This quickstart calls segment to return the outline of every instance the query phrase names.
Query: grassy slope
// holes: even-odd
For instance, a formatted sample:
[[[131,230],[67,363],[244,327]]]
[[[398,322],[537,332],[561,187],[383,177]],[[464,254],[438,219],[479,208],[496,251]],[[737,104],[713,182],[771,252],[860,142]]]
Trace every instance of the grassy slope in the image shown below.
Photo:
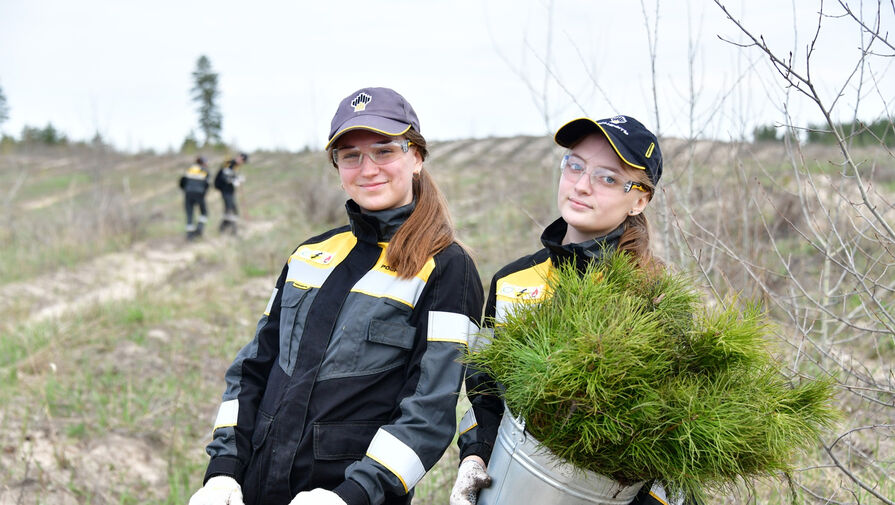
[[[246,233],[240,239],[220,238],[214,231],[222,211],[218,193],[209,193],[211,231],[203,244],[187,244],[182,241],[183,211],[176,179],[189,160],[182,155],[130,156],[75,148],[62,150],[21,150],[0,156],[0,179],[15,182],[4,196],[0,234],[0,503],[184,503],[199,484],[206,460],[203,450],[223,385],[223,371],[235,353],[250,337],[286,255],[304,238],[344,221],[337,177],[320,153],[256,153],[246,170],[247,182],[239,195]],[[540,229],[556,215],[552,188],[557,150],[546,137],[457,141],[433,145],[429,166],[450,201],[461,239],[474,250],[484,284],[501,265],[536,248]],[[457,460],[454,446],[418,487],[415,504],[446,503]],[[76,302],[112,283],[132,279],[136,272],[144,272],[134,291],[99,298],[100,302],[54,318],[36,319],[36,310],[49,302]],[[668,185],[685,185],[684,176],[671,173]],[[783,501],[774,491],[764,491],[768,504]],[[708,164],[706,175],[716,177],[724,170]],[[115,253],[133,256],[133,264],[121,263]],[[103,271],[104,263],[126,273]],[[179,263],[172,263],[183,250],[189,254]],[[159,263],[167,267],[140,269]]]

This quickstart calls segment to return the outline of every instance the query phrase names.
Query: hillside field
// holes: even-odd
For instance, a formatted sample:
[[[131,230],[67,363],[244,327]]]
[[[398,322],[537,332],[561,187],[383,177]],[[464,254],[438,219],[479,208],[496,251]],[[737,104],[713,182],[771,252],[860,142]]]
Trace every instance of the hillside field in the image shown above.
[[[45,147],[19,144],[0,151],[0,421],[0,504],[184,504],[200,485],[207,459],[204,449],[224,386],[223,373],[236,352],[250,339],[287,255],[305,238],[345,222],[344,198],[335,170],[322,152],[252,152],[238,196],[241,218],[239,236],[221,236],[217,231],[223,209],[219,193],[208,191],[209,221],[203,240],[185,242],[183,203],[177,180],[192,158],[181,154],[124,154],[97,147]],[[808,503],[884,503],[833,464],[830,453],[877,493],[895,501],[895,333],[884,315],[894,310],[892,253],[879,228],[857,226],[853,262],[841,262],[835,242],[818,257],[818,237],[861,220],[861,198],[838,163],[841,154],[831,147],[807,146],[794,152],[782,144],[727,144],[667,139],[663,145],[666,161],[660,192],[648,211],[658,256],[702,281],[708,299],[736,293],[762,301],[779,324],[779,347],[792,377],[840,372],[843,424],[813,453],[800,456],[796,494]],[[561,150],[547,136],[458,140],[432,143],[427,165],[449,201],[460,239],[473,251],[485,287],[499,267],[538,248],[540,231],[557,216],[555,192]],[[865,147],[853,153],[864,165],[878,214],[891,226],[895,221],[895,164],[890,152]],[[446,504],[458,460],[454,445],[417,488],[414,504]],[[717,498],[716,503],[789,503],[790,491],[782,482],[770,481]],[[858,274],[835,274],[841,263],[866,274],[880,288],[871,296],[856,288]],[[213,172],[226,154],[208,153]]]

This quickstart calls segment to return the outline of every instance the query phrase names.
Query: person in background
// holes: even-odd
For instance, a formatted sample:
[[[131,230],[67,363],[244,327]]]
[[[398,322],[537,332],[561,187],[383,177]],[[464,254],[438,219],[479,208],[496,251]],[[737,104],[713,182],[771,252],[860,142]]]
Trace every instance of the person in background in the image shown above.
[[[515,305],[539,302],[550,296],[546,280],[557,264],[571,262],[583,273],[589,263],[600,261],[603,256],[619,249],[632,256],[641,268],[662,268],[662,263],[651,255],[648,224],[643,212],[652,198],[662,173],[662,157],[657,138],[643,124],[629,116],[620,115],[606,119],[580,118],[567,123],[556,132],[554,141],[567,149],[560,162],[557,202],[560,217],[544,230],[541,237],[543,248],[533,254],[522,257],[500,269],[492,279],[485,309],[484,326],[498,327]],[[470,366],[466,378],[466,389],[472,405],[461,421],[459,429],[460,467],[450,498],[450,505],[475,505],[480,489],[489,486],[491,479],[486,470],[504,410],[503,400],[493,391],[499,391],[493,379]],[[658,505],[670,503],[662,486],[645,485],[633,503]]]
[[[244,180],[244,176],[239,173],[239,167],[248,161],[248,154],[243,152],[237,156],[222,164],[215,177],[214,185],[221,193],[224,205],[224,212],[220,227],[220,233],[228,232],[234,235],[237,233],[238,211],[236,199],[236,189]]]
[[[186,240],[192,240],[202,236],[204,225],[207,221],[207,212],[205,196],[209,186],[209,173],[205,157],[199,156],[195,161],[179,179],[179,186],[184,191],[186,218]],[[199,215],[194,223],[194,212],[198,205]]]
[[[456,429],[456,406],[464,375],[463,357],[470,336],[477,333],[483,302],[483,290],[477,270],[467,251],[456,241],[447,204],[423,163],[429,153],[415,111],[401,95],[389,88],[362,88],[341,101],[332,120],[326,150],[349,199],[346,204],[348,224],[310,238],[293,251],[281,273],[252,340],[239,353],[226,373],[226,387],[207,451],[210,456],[203,487],[194,494],[189,505],[283,505],[409,505],[415,486],[451,443]]]

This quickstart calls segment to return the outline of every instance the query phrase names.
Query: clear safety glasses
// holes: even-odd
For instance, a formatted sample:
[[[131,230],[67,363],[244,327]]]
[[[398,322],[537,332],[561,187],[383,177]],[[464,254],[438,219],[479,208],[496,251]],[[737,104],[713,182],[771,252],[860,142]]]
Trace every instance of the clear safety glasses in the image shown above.
[[[399,141],[392,141],[372,144],[367,148],[361,149],[356,147],[336,148],[332,149],[332,156],[334,162],[338,168],[348,170],[360,167],[365,156],[369,158],[375,165],[384,165],[397,160],[401,156],[409,151],[409,147],[413,143],[406,139]]]
[[[608,168],[596,166],[592,168],[589,174],[590,183],[592,187],[607,190],[627,193],[633,188],[643,192],[648,192],[647,187],[640,183],[630,180],[622,182],[619,178],[619,173]],[[577,183],[583,175],[588,173],[586,163],[583,159],[571,153],[569,153],[563,156],[560,166],[563,177],[570,182]]]

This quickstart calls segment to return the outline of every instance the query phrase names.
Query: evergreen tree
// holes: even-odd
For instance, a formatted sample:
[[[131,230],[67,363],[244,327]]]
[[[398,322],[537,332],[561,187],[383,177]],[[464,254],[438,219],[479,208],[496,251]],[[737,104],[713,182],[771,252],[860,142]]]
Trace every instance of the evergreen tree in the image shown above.
[[[68,145],[68,138],[64,133],[58,130],[49,122],[44,128],[35,127],[24,125],[21,135],[21,141],[24,143],[53,145]]]
[[[199,128],[205,136],[204,145],[221,141],[222,117],[217,101],[220,94],[218,87],[218,74],[212,70],[210,60],[203,54],[197,61],[195,70],[191,73],[195,84],[191,90],[193,102],[196,102],[199,115]]]
[[[0,127],[8,119],[9,115],[9,110],[6,98],[2,91],[2,87],[0,87]]]
[[[761,125],[753,128],[753,136],[754,142],[775,141],[782,139],[778,137],[777,130],[773,125]]]

